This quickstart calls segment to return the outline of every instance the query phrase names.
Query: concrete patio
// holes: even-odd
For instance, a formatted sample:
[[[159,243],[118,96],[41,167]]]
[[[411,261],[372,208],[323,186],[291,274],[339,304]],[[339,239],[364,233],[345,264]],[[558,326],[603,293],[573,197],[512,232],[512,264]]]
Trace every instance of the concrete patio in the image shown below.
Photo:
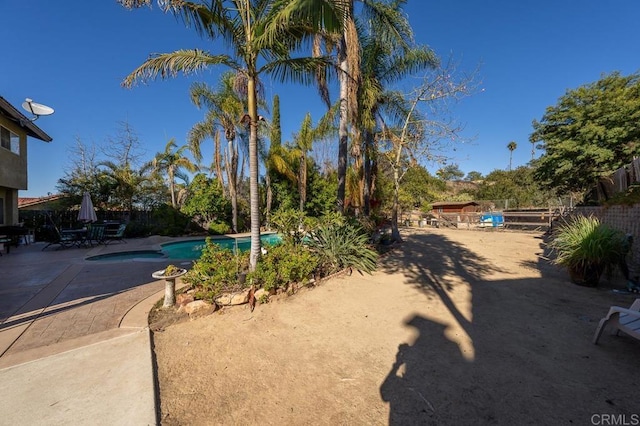
[[[44,243],[21,245],[0,256],[0,380],[5,384],[0,391],[0,416],[10,424],[154,424],[156,420],[156,396],[147,315],[153,304],[162,297],[164,282],[152,279],[151,274],[171,263],[171,259],[152,259],[124,261],[87,261],[85,257],[113,252],[158,249],[160,243],[172,240],[167,237],[151,237],[103,246],[60,249],[50,247],[43,251]]]

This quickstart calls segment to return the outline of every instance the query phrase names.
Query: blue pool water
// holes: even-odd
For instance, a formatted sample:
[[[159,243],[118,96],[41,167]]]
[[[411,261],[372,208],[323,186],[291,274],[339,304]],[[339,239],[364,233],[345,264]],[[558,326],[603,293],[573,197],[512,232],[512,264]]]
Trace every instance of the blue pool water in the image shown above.
[[[140,259],[166,259],[197,260],[201,255],[202,251],[206,244],[204,239],[195,239],[166,243],[161,245],[162,251],[146,250],[117,252],[98,255],[86,258],[86,260],[95,261],[118,261]],[[246,251],[250,249],[250,237],[236,238],[224,237],[222,238],[212,238],[212,242],[224,248],[235,250]],[[267,234],[261,236],[262,245],[267,246],[277,244],[281,241],[280,237],[276,234]]]
[[[205,239],[200,239],[196,240],[192,240],[173,242],[162,244],[162,252],[166,254],[170,259],[182,259],[195,260],[199,258],[205,245]],[[212,242],[224,248],[232,250],[246,251],[250,249],[250,237],[244,237],[242,238],[220,238],[212,239]],[[276,234],[261,235],[261,240],[262,244],[267,246],[276,244],[281,241],[280,237]]]

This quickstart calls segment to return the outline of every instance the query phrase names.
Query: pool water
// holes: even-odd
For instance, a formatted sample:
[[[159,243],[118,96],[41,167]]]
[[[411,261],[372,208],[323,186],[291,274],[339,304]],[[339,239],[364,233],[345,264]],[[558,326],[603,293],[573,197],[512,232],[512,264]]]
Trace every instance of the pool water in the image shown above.
[[[86,258],[86,260],[95,261],[118,261],[142,259],[167,259],[196,260],[200,258],[202,251],[206,245],[206,239],[195,239],[166,243],[161,245],[162,251],[146,250],[117,252],[98,255]],[[224,248],[231,250],[246,251],[250,249],[250,237],[237,238],[227,237],[220,238],[212,238],[212,242]],[[281,238],[276,234],[266,234],[261,236],[261,241],[263,246],[268,246],[277,244],[281,242]]]
[[[161,245],[163,253],[167,255],[169,259],[179,259],[198,260],[206,244],[205,239],[199,239],[197,240],[191,240],[166,243]],[[212,242],[222,247],[231,250],[246,251],[250,249],[250,237],[244,237],[242,238],[212,238]],[[280,243],[281,239],[277,234],[267,234],[261,236],[261,241],[263,245],[267,246]]]

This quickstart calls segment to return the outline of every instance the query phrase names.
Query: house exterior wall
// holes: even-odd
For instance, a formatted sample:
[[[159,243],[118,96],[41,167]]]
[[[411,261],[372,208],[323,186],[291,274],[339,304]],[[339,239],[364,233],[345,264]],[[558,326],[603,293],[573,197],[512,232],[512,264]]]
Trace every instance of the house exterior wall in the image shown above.
[[[19,155],[7,149],[0,146],[0,195],[1,200],[0,225],[12,225],[17,223],[18,219],[18,190],[27,190],[27,133],[14,123],[0,115],[0,125],[19,136]]]

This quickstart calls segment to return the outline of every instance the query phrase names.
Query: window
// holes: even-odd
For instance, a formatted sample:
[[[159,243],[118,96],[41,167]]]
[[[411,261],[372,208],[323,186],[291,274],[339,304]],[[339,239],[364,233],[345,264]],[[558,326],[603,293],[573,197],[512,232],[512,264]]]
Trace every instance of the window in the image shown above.
[[[0,126],[0,146],[18,155],[20,154],[20,140],[19,136],[4,127]]]

